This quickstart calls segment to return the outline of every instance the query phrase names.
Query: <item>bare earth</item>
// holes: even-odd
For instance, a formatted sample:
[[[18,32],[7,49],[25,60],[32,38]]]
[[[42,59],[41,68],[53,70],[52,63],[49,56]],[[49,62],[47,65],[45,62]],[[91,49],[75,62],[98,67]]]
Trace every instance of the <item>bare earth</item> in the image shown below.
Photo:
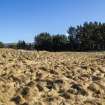
[[[42,51],[44,52],[30,51],[15,50],[9,49],[0,49],[0,105],[105,105],[105,52],[95,52],[91,53],[81,52],[50,52]]]

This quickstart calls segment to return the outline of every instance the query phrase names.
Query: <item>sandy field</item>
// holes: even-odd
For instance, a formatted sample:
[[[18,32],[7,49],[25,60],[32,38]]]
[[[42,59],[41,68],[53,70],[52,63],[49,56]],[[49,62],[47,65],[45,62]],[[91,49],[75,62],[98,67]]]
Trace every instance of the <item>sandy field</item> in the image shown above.
[[[42,52],[32,51],[17,50],[9,49],[0,49],[0,105],[105,105],[105,52],[54,52],[40,51]]]

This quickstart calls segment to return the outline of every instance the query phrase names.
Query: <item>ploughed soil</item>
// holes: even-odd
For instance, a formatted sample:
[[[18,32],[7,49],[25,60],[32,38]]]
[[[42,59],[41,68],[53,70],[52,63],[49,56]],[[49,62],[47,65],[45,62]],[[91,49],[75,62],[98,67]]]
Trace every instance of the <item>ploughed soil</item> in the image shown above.
[[[34,51],[15,50],[11,49],[0,49],[0,105],[105,105],[105,52],[54,52],[40,51],[42,52]]]

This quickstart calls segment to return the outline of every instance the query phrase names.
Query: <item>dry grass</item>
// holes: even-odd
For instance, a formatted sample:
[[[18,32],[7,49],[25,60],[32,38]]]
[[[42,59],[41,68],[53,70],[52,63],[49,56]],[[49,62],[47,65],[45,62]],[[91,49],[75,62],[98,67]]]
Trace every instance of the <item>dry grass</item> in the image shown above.
[[[105,105],[105,52],[95,52],[91,53],[81,52],[50,52],[42,51],[44,52],[31,51],[27,51],[7,49],[0,49],[0,105]]]

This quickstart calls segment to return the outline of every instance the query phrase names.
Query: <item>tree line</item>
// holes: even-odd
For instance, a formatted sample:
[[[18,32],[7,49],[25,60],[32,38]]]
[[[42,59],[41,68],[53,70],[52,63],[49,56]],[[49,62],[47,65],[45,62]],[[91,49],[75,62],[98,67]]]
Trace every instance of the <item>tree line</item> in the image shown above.
[[[68,35],[61,34],[51,35],[50,33],[46,32],[41,33],[37,35],[35,35],[34,42],[35,43],[27,43],[24,41],[18,41],[18,43],[13,44],[6,46],[10,48],[20,49],[33,50],[33,49],[40,50],[57,51],[79,51],[96,50],[105,50],[105,23],[97,22],[86,22],[82,25],[78,25],[75,27],[70,26],[67,31]],[[4,47],[4,45],[1,41],[0,43],[0,47]]]

